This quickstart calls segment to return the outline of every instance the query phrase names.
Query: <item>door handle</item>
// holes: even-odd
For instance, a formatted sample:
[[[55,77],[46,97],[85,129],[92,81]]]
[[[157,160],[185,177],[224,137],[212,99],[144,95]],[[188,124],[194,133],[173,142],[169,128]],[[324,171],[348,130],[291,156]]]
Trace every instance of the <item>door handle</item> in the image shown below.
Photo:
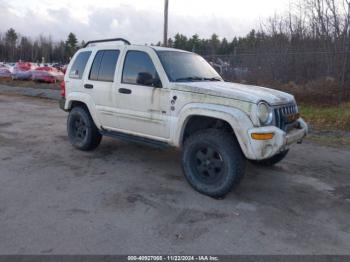
[[[119,88],[118,92],[119,90],[119,93],[126,94],[131,94],[132,92],[132,90],[124,88]]]
[[[84,88],[89,89],[93,89],[93,85],[90,84],[86,84],[85,83]]]

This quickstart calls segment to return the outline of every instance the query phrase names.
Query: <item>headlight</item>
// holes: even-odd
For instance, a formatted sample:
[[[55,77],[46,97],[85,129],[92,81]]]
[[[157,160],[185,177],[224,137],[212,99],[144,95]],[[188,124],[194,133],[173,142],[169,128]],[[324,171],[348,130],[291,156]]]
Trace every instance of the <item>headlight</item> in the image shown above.
[[[268,125],[272,123],[273,117],[273,111],[271,107],[265,102],[260,102],[257,107],[257,113],[259,120],[262,125]]]

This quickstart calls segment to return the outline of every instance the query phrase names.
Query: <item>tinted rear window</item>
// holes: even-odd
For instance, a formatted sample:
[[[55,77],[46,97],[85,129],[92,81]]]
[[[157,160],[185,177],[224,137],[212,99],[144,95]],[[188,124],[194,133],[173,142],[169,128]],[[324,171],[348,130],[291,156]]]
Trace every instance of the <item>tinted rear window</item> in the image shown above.
[[[100,50],[102,51],[98,51],[94,59],[93,65],[92,65],[89,78],[90,80],[101,81],[109,82],[113,82],[117,63],[120,51],[118,50]]]
[[[102,59],[104,51],[99,51],[96,55],[93,62],[90,73],[89,78],[91,80],[98,80],[98,77],[100,66]]]
[[[85,51],[87,52],[83,52],[79,53],[74,62],[71,68],[69,75],[70,78],[79,79],[81,79],[83,75],[86,65],[90,57],[91,53],[91,51]]]

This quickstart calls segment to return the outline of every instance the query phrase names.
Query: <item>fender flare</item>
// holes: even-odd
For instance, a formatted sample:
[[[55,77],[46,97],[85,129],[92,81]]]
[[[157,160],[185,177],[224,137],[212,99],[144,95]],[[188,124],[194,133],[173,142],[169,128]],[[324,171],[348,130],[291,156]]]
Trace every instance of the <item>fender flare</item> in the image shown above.
[[[84,93],[78,92],[71,92],[66,98],[65,106],[65,110],[70,110],[72,106],[73,102],[80,102],[85,104],[86,105],[93,120],[98,129],[100,129],[101,125],[101,124],[97,115],[97,113],[95,109],[96,107],[90,95]]]
[[[227,122],[232,128],[241,148],[244,155],[248,158],[254,154],[251,149],[250,142],[248,135],[248,130],[253,127],[253,124],[249,117],[246,113],[239,109],[232,107],[210,104],[192,103],[185,106],[180,112],[175,130],[174,137],[174,142],[175,146],[181,147],[185,128],[186,128],[188,122],[192,116],[205,116],[219,119]]]

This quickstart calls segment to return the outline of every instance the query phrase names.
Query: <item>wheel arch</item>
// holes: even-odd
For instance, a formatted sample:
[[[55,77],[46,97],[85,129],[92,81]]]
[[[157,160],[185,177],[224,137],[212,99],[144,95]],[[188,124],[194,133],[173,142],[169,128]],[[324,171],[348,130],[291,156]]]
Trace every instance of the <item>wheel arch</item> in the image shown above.
[[[253,125],[247,114],[240,110],[239,109],[225,106],[206,104],[193,104],[187,106],[182,110],[178,119],[178,122],[175,134],[175,140],[174,142],[176,146],[182,147],[185,140],[188,135],[186,128],[191,127],[191,122],[195,119],[207,119],[211,121],[216,120],[219,125],[218,127],[229,128],[237,140],[240,146],[243,153],[247,157],[252,154],[249,139],[247,130],[253,126]]]
[[[98,118],[95,105],[90,96],[89,95],[75,92],[71,93],[66,97],[65,110],[70,111],[73,107],[77,106],[81,106],[85,107],[92,118],[97,128],[100,128],[101,124]]]

